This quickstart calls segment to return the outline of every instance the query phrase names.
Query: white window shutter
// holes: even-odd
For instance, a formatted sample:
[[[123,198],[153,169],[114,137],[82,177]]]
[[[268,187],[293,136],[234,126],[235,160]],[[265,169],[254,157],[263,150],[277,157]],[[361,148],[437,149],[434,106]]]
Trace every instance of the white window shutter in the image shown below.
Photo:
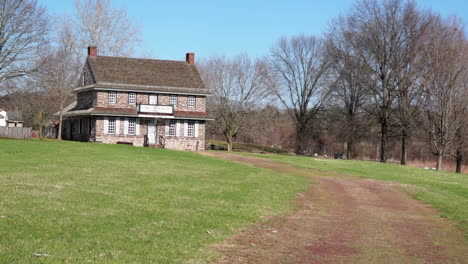
[[[120,134],[120,118],[116,118],[115,125],[115,134],[118,135]]]
[[[187,137],[188,135],[188,124],[187,120],[184,120],[184,125],[183,123],[184,129],[184,137]]]
[[[177,137],[180,136],[180,120],[177,120],[176,123],[176,135]]]
[[[140,134],[140,119],[138,118],[136,118],[136,122],[135,127],[136,125],[135,130],[135,134],[138,135]]]
[[[124,121],[124,134],[127,135],[128,133],[128,118],[125,118]]]
[[[195,129],[194,133],[194,137],[198,138],[198,133],[199,135],[198,131],[199,127],[199,122],[197,121],[195,121],[195,125],[194,129]]]
[[[108,134],[108,117],[104,117],[104,134]]]
[[[166,120],[165,123],[165,135],[168,136],[169,136],[169,130],[170,120]]]

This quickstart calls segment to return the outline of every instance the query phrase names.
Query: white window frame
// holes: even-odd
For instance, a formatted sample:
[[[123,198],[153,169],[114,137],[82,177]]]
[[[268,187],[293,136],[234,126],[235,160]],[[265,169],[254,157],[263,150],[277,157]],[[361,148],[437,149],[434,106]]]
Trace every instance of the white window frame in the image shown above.
[[[186,124],[187,124],[187,137],[195,137],[195,121],[193,120],[188,120]]]
[[[176,136],[177,134],[177,120],[169,120],[168,129],[168,135],[171,136]]]
[[[188,96],[187,101],[187,106],[191,108],[195,108],[196,106],[196,96]]]
[[[137,101],[137,94],[134,92],[129,92],[128,95],[128,103],[131,105],[136,105]]]
[[[169,105],[177,106],[178,102],[178,95],[169,95]]]
[[[130,135],[136,135],[136,129],[137,125],[136,118],[128,118],[128,123],[127,134]]]
[[[108,94],[108,98],[109,104],[116,104],[117,102],[117,92],[113,91],[109,91]]]
[[[110,117],[108,118],[107,127],[107,134],[116,134],[117,128],[117,121],[115,117]]]

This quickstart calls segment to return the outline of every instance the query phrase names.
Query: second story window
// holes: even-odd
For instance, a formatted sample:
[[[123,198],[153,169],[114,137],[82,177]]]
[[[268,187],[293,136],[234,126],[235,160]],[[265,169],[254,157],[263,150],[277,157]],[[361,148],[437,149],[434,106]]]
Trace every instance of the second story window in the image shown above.
[[[196,107],[196,97],[194,96],[188,96],[188,99],[187,106],[192,108]]]
[[[109,104],[116,104],[117,102],[117,92],[113,91],[109,91],[108,98]]]
[[[177,106],[178,96],[176,95],[170,95],[169,100],[169,104],[175,106]]]
[[[136,93],[131,92],[129,93],[128,94],[128,103],[131,105],[135,105],[136,103]]]

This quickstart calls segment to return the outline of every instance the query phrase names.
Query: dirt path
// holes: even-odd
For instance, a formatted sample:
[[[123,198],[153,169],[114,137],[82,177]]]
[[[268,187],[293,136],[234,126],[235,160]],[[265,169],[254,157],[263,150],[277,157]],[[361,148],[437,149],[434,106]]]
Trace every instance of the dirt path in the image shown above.
[[[399,185],[373,180],[335,176],[320,176],[320,172],[296,168],[279,162],[227,153],[206,152],[207,155],[287,173],[295,173],[307,176],[313,176],[317,184],[312,185],[310,190],[299,197],[296,202],[297,210],[287,215],[274,217],[259,225],[245,229],[221,244],[212,247],[223,255],[217,263],[318,263],[322,264],[333,263],[429,263],[468,263],[468,244],[462,232],[453,227],[453,223],[439,217],[439,211],[412,198]]]

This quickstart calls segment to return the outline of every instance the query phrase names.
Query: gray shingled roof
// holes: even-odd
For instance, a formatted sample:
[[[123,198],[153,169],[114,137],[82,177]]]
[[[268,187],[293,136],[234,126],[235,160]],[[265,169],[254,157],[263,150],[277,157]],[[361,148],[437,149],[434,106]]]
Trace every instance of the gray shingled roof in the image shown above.
[[[135,85],[168,87],[189,88],[196,90],[205,90],[205,86],[195,65],[190,64],[185,61],[175,61],[118,57],[98,56],[96,57],[88,57],[88,61],[95,79],[97,83],[107,83]]]

